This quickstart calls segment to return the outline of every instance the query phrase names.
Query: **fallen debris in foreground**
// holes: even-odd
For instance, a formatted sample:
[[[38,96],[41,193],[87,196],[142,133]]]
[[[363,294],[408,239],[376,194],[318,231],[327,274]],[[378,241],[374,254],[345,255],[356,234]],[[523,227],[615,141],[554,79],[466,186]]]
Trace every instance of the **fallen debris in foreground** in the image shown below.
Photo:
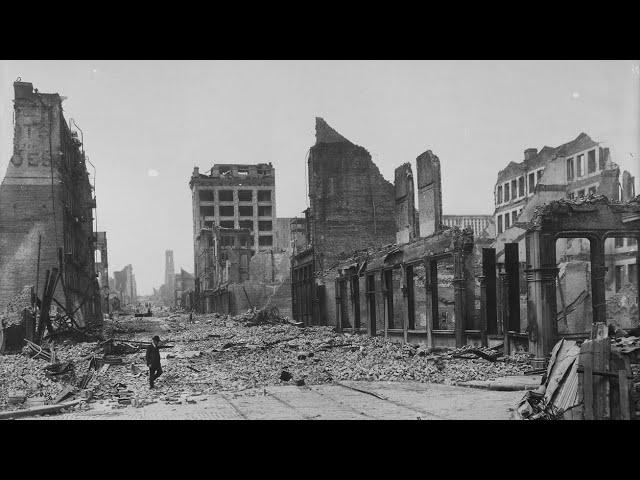
[[[301,386],[337,382],[345,380],[396,381],[409,380],[453,385],[470,380],[490,380],[509,375],[521,375],[532,367],[517,358],[455,358],[455,350],[436,349],[388,342],[381,337],[335,332],[332,327],[311,326],[302,328],[282,318],[275,323],[256,324],[257,313],[251,311],[236,317],[216,314],[194,315],[194,323],[188,323],[189,314],[158,318],[122,317],[116,321],[105,320],[105,337],[114,339],[110,342],[56,343],[57,366],[52,368],[46,360],[19,355],[0,356],[0,411],[14,407],[7,404],[9,391],[24,390],[28,398],[42,397],[47,402],[52,403],[70,386],[75,388],[70,398],[81,397],[87,402],[106,401],[114,408],[136,407],[159,401],[168,403],[187,402],[193,396],[224,391],[240,391],[260,387],[287,384]],[[167,348],[161,351],[163,374],[157,381],[155,389],[149,390],[144,348],[153,334],[158,334]],[[498,355],[481,349],[487,355]],[[471,354],[463,349],[457,353]]]

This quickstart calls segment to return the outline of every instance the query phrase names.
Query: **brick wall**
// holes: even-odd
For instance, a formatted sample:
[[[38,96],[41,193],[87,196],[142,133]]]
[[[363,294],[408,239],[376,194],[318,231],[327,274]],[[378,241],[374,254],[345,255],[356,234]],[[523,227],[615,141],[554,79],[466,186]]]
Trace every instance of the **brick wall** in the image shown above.
[[[394,186],[382,176],[367,150],[348,141],[331,129],[331,136],[318,131],[319,126],[326,132],[327,125],[323,122],[317,124],[317,143],[311,148],[309,156],[309,192],[312,219],[311,232],[320,269],[329,268],[336,258],[350,254],[353,250],[383,245],[395,242],[395,209]]]

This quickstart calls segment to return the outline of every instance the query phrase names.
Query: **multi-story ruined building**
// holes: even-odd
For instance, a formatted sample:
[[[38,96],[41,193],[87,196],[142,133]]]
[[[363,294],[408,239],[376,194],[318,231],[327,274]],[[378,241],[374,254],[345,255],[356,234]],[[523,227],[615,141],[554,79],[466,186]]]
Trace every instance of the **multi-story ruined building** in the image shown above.
[[[120,271],[114,272],[114,281],[115,279],[114,291],[118,296],[120,307],[131,305],[135,305],[137,302],[137,291],[135,278],[131,263]]]
[[[192,308],[194,305],[194,298],[195,280],[194,275],[182,269],[179,274],[175,274],[174,279],[175,290],[174,293],[175,300],[174,302],[176,307],[188,309]]]
[[[26,285],[37,285],[41,298],[46,272],[56,268],[62,273],[53,297],[70,312],[76,311],[74,317],[79,326],[102,321],[101,298],[94,257],[97,239],[93,224],[96,203],[88,172],[82,143],[64,118],[61,95],[40,93],[30,82],[15,81],[14,86],[14,138],[13,153],[0,189],[0,309]]]
[[[499,173],[495,189],[496,254],[499,267],[505,263],[505,243],[517,244],[517,259],[520,264],[520,277],[518,282],[520,293],[520,307],[515,327],[524,330],[527,323],[528,309],[525,271],[528,267],[526,256],[525,239],[527,228],[537,209],[548,203],[565,199],[580,202],[591,196],[603,196],[612,201],[628,201],[635,196],[634,180],[628,172],[624,171],[622,186],[619,180],[620,168],[611,160],[609,150],[582,132],[575,139],[556,148],[545,146],[539,152],[534,148],[526,149],[524,160],[519,163],[512,162]],[[557,304],[562,306],[562,311],[558,312],[560,332],[566,334],[581,334],[591,326],[593,315],[591,304],[591,241],[585,237],[561,237],[555,241],[557,268]],[[608,300],[613,297],[626,285],[633,284],[632,289],[637,289],[636,260],[637,244],[634,238],[609,238],[604,244],[606,255],[605,283]],[[608,320],[615,324],[615,319],[612,315]],[[613,308],[607,311],[612,314]]]
[[[195,247],[195,238],[202,228],[217,225],[224,228],[239,229],[237,228],[249,229],[252,237],[252,248],[256,251],[278,248],[274,241],[274,226],[276,218],[275,185],[275,170],[271,164],[262,163],[253,165],[223,164],[214,164],[208,175],[200,174],[199,168],[195,167],[189,184],[192,191],[193,225],[194,245]]]
[[[106,232],[97,232],[96,235],[97,240],[96,245],[96,272],[100,289],[102,309],[103,313],[107,313],[110,311],[109,300],[109,284],[108,261],[108,253]]]
[[[290,293],[288,259],[292,247],[290,225],[292,218],[276,218],[275,179],[275,170],[271,164],[262,163],[254,165],[214,165],[209,175],[200,174],[196,166],[190,180],[193,204],[195,303],[200,312],[238,313],[250,307],[278,307],[282,314],[290,313]]]

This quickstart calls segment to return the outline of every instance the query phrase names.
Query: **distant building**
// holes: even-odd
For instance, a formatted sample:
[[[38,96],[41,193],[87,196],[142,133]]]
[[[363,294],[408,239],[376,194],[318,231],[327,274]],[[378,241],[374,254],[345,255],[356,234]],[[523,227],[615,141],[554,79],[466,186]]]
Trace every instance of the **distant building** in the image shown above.
[[[114,272],[115,286],[114,290],[118,297],[120,302],[120,306],[135,305],[137,302],[137,293],[135,277],[133,273],[132,267],[130,264],[120,271]]]
[[[175,287],[174,295],[176,307],[190,309],[194,304],[194,300],[195,280],[194,275],[181,269],[180,273],[175,275],[174,283]]]
[[[483,236],[494,236],[493,230],[489,230],[493,220],[493,215],[443,215],[442,220],[443,225],[449,227],[453,227],[455,226],[461,229],[468,227],[472,229],[474,234],[474,238],[479,238]]]

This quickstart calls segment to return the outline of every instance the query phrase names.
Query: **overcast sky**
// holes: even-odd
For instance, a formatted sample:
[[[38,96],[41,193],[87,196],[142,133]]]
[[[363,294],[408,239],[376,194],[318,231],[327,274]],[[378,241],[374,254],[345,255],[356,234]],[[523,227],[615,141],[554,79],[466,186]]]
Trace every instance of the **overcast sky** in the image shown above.
[[[442,161],[444,214],[492,214],[493,188],[498,171],[512,161],[521,162],[525,148],[561,145],[583,132],[611,147],[613,160],[639,178],[640,62],[634,61],[0,61],[0,175],[4,176],[12,151],[12,83],[19,76],[41,91],[69,97],[63,103],[66,119],[73,118],[84,131],[85,150],[97,169],[96,187],[98,228],[107,232],[110,273],[132,263],[140,294],[148,294],[164,280],[164,250],[173,248],[176,267],[193,272],[191,195],[188,184],[194,165],[205,171],[215,163],[272,163],[276,170],[277,216],[298,216],[307,204],[305,189],[305,155],[314,141],[314,116],[320,116],[345,137],[369,150],[384,177],[393,182],[393,168],[414,158],[430,148]]]

